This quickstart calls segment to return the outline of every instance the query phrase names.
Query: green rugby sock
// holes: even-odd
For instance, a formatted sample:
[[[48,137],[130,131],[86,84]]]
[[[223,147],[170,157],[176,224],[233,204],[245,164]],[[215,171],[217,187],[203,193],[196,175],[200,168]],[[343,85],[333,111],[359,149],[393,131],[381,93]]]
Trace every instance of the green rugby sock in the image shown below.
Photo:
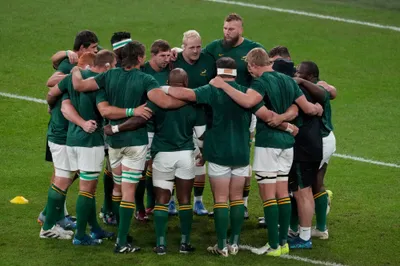
[[[135,203],[133,202],[121,201],[119,215],[120,213],[120,220],[118,230],[118,243],[121,247],[122,246],[126,245],[127,241],[127,238],[131,224],[131,222],[135,207]]]
[[[149,208],[154,208],[155,204],[155,201],[152,177],[152,170],[149,170],[149,168],[146,172],[146,184],[147,198],[146,207]]]
[[[189,244],[190,242],[190,235],[192,227],[193,217],[193,212],[192,205],[188,204],[180,204],[179,207],[180,229],[181,227],[181,243],[184,243]]]
[[[316,222],[316,228],[320,231],[324,231],[326,230],[326,226],[327,214],[326,215],[328,204],[328,195],[326,191],[325,190],[323,191],[318,193],[314,195],[315,206]]]
[[[112,196],[113,188],[114,184],[113,177],[112,173],[106,169],[104,169],[103,179],[104,187],[104,200],[102,210],[103,213],[108,213],[112,212]]]
[[[63,214],[64,204],[65,200],[67,191],[62,190],[53,184],[49,187],[48,194],[48,199],[46,207],[46,219],[44,224],[43,227],[44,230],[48,230],[52,228],[59,219],[59,218],[62,212]]]
[[[91,230],[95,232],[102,230],[102,229],[99,224],[97,220],[96,207],[96,197],[94,196],[91,200],[91,205],[90,214],[88,218],[88,223],[91,227]]]
[[[230,219],[231,229],[230,244],[239,244],[239,240],[242,227],[244,219],[244,209],[245,211],[244,205],[244,201],[242,200],[237,200],[235,201],[231,201],[230,204]]]
[[[282,246],[286,244],[287,242],[287,237],[289,228],[291,213],[291,202],[289,197],[285,197],[285,198],[278,199],[279,219],[279,244]]]
[[[271,248],[274,249],[278,248],[279,242],[278,220],[279,219],[278,215],[278,207],[277,202],[275,198],[267,200],[263,203],[265,221],[267,226],[268,234],[268,242]]]
[[[297,232],[299,231],[299,219],[297,206],[297,202],[295,198],[293,197],[291,197],[291,206],[292,206],[290,222],[290,228],[292,231]]]
[[[221,250],[226,247],[227,233],[228,228],[229,224],[229,218],[228,214],[229,210],[228,208],[228,204],[224,202],[225,203],[215,203],[214,206],[214,220],[218,243],[217,244],[219,249]]]
[[[119,215],[120,205],[122,198],[122,196],[116,196],[112,195],[112,209],[113,215],[114,213],[117,221],[117,224],[119,224],[119,219],[120,221]]]
[[[77,200],[76,211],[77,216],[76,227],[77,225],[75,236],[76,239],[82,240],[85,234],[88,221],[91,214],[92,205],[92,201],[94,197],[94,195],[88,192],[83,191],[79,191]]]
[[[159,246],[163,245],[165,246],[167,245],[166,236],[167,227],[168,219],[168,204],[157,204],[157,202],[154,208],[154,214],[153,214],[155,226],[156,238],[156,245]]]

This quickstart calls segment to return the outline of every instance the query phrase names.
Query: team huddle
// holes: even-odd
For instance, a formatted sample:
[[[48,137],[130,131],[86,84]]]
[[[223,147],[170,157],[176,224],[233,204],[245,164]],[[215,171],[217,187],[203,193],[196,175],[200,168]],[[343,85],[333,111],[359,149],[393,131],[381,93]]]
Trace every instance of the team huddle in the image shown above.
[[[111,39],[112,51],[100,48],[96,34],[86,30],[76,34],[73,51],[58,51],[52,58],[56,71],[47,82],[49,89],[47,97],[51,118],[48,126],[46,160],[53,162],[54,172],[46,206],[37,219],[41,223],[40,238],[72,239],[73,245],[100,245],[104,239],[116,239],[114,253],[130,253],[140,250],[129,233],[133,217],[144,222],[153,216],[156,240],[154,252],[163,256],[167,251],[167,227],[169,216],[179,215],[181,238],[179,253],[195,252],[190,239],[192,228],[193,214],[200,216],[208,215],[214,218],[217,243],[206,248],[211,253],[225,257],[238,254],[243,221],[249,217],[248,206],[251,178],[254,171],[263,204],[264,217],[259,218],[259,224],[267,228],[268,236],[265,247],[251,250],[253,253],[277,256],[288,254],[290,249],[312,249],[312,238],[329,239],[326,223],[329,197],[324,185],[324,178],[329,160],[335,150],[336,142],[333,132],[330,101],[336,97],[336,88],[319,79],[319,68],[313,61],[303,61],[295,68],[287,48],[282,46],[273,47],[269,52],[260,44],[243,37],[243,19],[233,12],[224,19],[223,39],[215,40],[203,48],[200,34],[193,29],[183,33],[182,48],[171,48],[166,40],[156,40],[151,46],[151,58],[146,63],[145,46],[138,41],[132,40],[129,32],[115,32]],[[104,200],[99,216],[105,224],[118,226],[117,235],[102,228],[97,221],[96,198],[97,181],[103,170]],[[76,218],[69,215],[65,203],[68,189],[75,179],[79,179],[79,190],[76,206]],[[208,212],[202,198],[207,172],[214,200],[213,212]],[[253,138],[255,142],[253,165],[249,165]],[[312,229],[312,219],[315,212],[317,225]]]

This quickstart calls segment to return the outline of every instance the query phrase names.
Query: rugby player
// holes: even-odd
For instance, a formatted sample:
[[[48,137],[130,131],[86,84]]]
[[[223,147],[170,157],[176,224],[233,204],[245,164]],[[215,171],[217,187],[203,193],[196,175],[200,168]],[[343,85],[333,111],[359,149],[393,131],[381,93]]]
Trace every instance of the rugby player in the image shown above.
[[[47,99],[50,104],[54,104],[62,94],[63,100],[61,112],[71,123],[69,122],[66,145],[66,152],[61,151],[62,146],[50,143],[52,148],[58,150],[53,153],[65,164],[69,165],[57,170],[61,179],[58,187],[55,183],[49,192],[48,213],[49,211],[48,219],[53,220],[52,214],[57,211],[62,198],[65,200],[66,191],[72,182],[71,176],[73,172],[80,170],[80,190],[77,203],[77,230],[73,242],[74,245],[96,245],[101,243],[101,239],[111,237],[114,235],[101,229],[96,220],[96,212],[94,195],[97,182],[97,177],[102,167],[102,162],[104,158],[104,142],[102,134],[100,130],[96,131],[97,125],[100,115],[96,115],[95,94],[80,94],[74,91],[72,84],[72,76],[69,75],[56,86],[50,89]],[[84,70],[84,76],[87,77],[96,75],[107,70],[115,65],[115,55],[107,50],[95,57],[92,70]],[[94,54],[85,54],[82,58],[82,64],[91,64],[90,60],[93,59]],[[87,222],[91,227],[91,237],[85,234]],[[49,206],[56,206],[54,210]]]
[[[257,47],[265,49],[261,44],[243,37],[243,20],[241,16],[235,13],[230,13],[225,19],[223,27],[223,32],[224,36],[223,39],[216,40],[207,45],[204,50],[216,60],[222,57],[230,57],[234,59],[237,65],[237,75],[236,82],[244,86],[249,86],[252,80],[252,77],[246,68],[245,58],[249,51]],[[251,176],[250,174],[246,179],[246,181],[243,193],[245,204],[245,217],[247,220],[249,216],[247,207],[248,203],[248,197],[250,192]],[[252,119],[257,119],[254,115]]]
[[[294,139],[289,133],[279,131],[260,121],[257,125],[257,130],[253,168],[256,173],[256,177],[260,190],[260,195],[263,201],[265,219],[268,225],[268,242],[261,251],[271,256],[278,256],[289,253],[289,248],[286,242],[290,219],[291,208],[288,192],[288,176],[293,160],[293,149]],[[219,84],[216,86],[222,89],[236,102],[245,108],[252,108],[264,99],[267,108],[279,114],[284,114],[287,109],[294,103],[307,113],[315,116],[322,108],[307,101],[294,80],[282,74],[273,71],[271,63],[267,53],[261,48],[253,48],[246,57],[249,72],[256,78],[252,83],[250,87],[245,93],[236,90],[228,84]],[[279,231],[278,224],[280,225]]]
[[[122,67],[113,69],[105,73],[100,74],[93,79],[89,79],[83,80],[79,71],[73,72],[73,80],[74,88],[79,91],[92,91],[101,88],[97,106],[109,106],[116,107],[113,111],[102,113],[103,117],[110,119],[110,124],[115,125],[124,122],[126,118],[120,119],[121,115],[125,115],[125,117],[136,116],[142,116],[147,117],[148,112],[144,108],[144,104],[147,97],[161,108],[177,108],[184,105],[185,103],[167,96],[159,89],[159,85],[153,77],[140,71],[140,66],[144,64],[145,60],[145,47],[137,41],[133,41],[124,46],[122,52]],[[141,178],[145,164],[148,140],[146,128],[141,128],[135,131],[125,132],[108,138],[108,142],[110,146],[109,155],[115,183],[121,183],[118,190],[118,186],[114,186],[113,196],[122,196],[119,211],[119,221],[118,236],[114,251],[116,253],[125,253],[134,252],[141,248],[130,245],[127,240],[131,222],[135,207],[135,197],[136,185]],[[125,110],[125,114],[121,113],[121,110]]]
[[[201,36],[197,31],[193,30],[184,32],[182,42],[183,51],[177,55],[176,59],[172,64],[174,68],[182,68],[187,73],[189,80],[188,88],[196,88],[207,84],[216,75],[215,62],[212,56],[209,55],[201,50],[202,46]],[[194,201],[193,210],[195,214],[200,216],[207,215],[208,212],[203,203],[202,197],[205,185],[205,165],[201,166],[196,166],[195,169],[196,175],[194,183]],[[202,126],[204,132],[206,123],[205,116],[204,106],[198,105],[197,110],[198,113],[197,126]],[[197,144],[196,134],[194,134],[195,139],[194,141],[196,148],[193,156],[197,156],[200,154],[200,150]]]
[[[60,63],[57,65],[55,73],[51,76],[47,82],[47,87],[53,87],[68,74],[69,74],[71,70],[77,63],[78,59],[83,53],[88,52],[97,53],[98,49],[98,39],[95,33],[89,30],[85,30],[80,32],[76,35],[73,47],[73,51],[59,51],[52,57],[53,65],[54,67],[54,63],[59,61],[62,59]],[[73,58],[71,63],[68,56]]]
[[[214,246],[210,246],[207,250],[212,253],[227,257],[229,253],[233,255],[237,254],[240,234],[244,218],[243,188],[245,183],[245,178],[249,173],[250,148],[248,144],[250,137],[249,127],[251,120],[251,111],[244,109],[233,101],[222,91],[215,88],[212,84],[229,84],[234,90],[246,92],[247,88],[236,83],[235,79],[237,71],[235,60],[225,57],[217,60],[218,77],[210,81],[210,85],[206,85],[192,90],[184,88],[166,87],[165,92],[179,99],[189,101],[206,104],[208,109],[212,109],[212,120],[207,120],[207,129],[204,139],[204,158],[208,163],[208,173],[214,198],[214,217],[218,243]],[[263,121],[269,122],[275,114],[267,109],[261,104],[256,113]],[[229,221],[228,199],[230,203],[230,212],[231,234],[228,246],[227,244],[227,232]],[[297,130],[291,125],[286,125],[284,129]]]
[[[147,121],[148,143],[148,148],[146,158],[146,164],[144,177],[145,179],[140,181],[137,188],[136,201],[137,210],[135,218],[140,221],[144,221],[148,219],[148,214],[153,212],[155,201],[153,188],[152,175],[151,147],[154,135],[154,123],[152,119]],[[170,71],[169,67],[171,50],[170,46],[166,40],[156,40],[151,46],[150,50],[152,58],[141,67],[141,71],[154,77],[160,86],[167,84],[168,76]],[[143,200],[145,190],[147,190],[146,210],[145,211]],[[172,208],[174,215],[176,211],[175,204]]]
[[[322,87],[307,85],[307,81],[313,84],[318,84],[319,78],[319,67],[313,62],[309,61],[305,61],[300,63],[296,72],[297,82],[303,86],[310,94],[314,98],[323,106],[324,112],[321,119],[322,121],[321,131],[323,156],[319,168],[316,181],[313,185],[313,191],[315,204],[316,224],[316,228],[313,228],[311,235],[323,239],[329,239],[329,234],[326,225],[328,202],[328,195],[324,186],[324,178],[330,158],[336,149],[336,140],[333,132],[332,117],[331,119],[332,114],[330,102],[331,96],[329,92]]]

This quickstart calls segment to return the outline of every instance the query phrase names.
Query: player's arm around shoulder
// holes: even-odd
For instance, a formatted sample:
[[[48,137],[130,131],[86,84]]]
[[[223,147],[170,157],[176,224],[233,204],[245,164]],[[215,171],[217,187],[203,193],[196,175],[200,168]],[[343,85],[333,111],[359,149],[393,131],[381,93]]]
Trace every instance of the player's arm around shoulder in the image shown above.
[[[81,72],[79,67],[75,66],[71,71],[72,77],[73,86],[76,91],[81,92],[86,92],[98,90],[100,88],[104,88],[105,86],[105,81],[107,73],[107,72],[102,73],[94,77],[86,78],[88,79],[83,79]]]
[[[330,95],[330,99],[333,100],[337,97],[337,90],[335,86],[331,85],[324,81],[319,81],[318,80],[317,85],[321,86],[326,90],[328,91]]]
[[[244,93],[236,89],[224,81],[222,78],[217,76],[218,77],[216,77],[210,81],[210,84],[215,87],[221,89],[231,98],[237,103],[241,106],[245,108],[251,108],[258,104],[258,103],[262,101],[263,97],[260,93],[252,88],[247,89],[246,93]]]

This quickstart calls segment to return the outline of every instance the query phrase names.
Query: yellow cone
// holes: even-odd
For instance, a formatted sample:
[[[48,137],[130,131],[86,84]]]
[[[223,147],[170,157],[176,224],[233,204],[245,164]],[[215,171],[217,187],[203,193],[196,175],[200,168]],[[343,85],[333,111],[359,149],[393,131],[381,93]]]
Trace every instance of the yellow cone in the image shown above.
[[[14,204],[27,204],[30,202],[27,199],[22,196],[18,196],[14,198],[10,201],[10,202]]]

